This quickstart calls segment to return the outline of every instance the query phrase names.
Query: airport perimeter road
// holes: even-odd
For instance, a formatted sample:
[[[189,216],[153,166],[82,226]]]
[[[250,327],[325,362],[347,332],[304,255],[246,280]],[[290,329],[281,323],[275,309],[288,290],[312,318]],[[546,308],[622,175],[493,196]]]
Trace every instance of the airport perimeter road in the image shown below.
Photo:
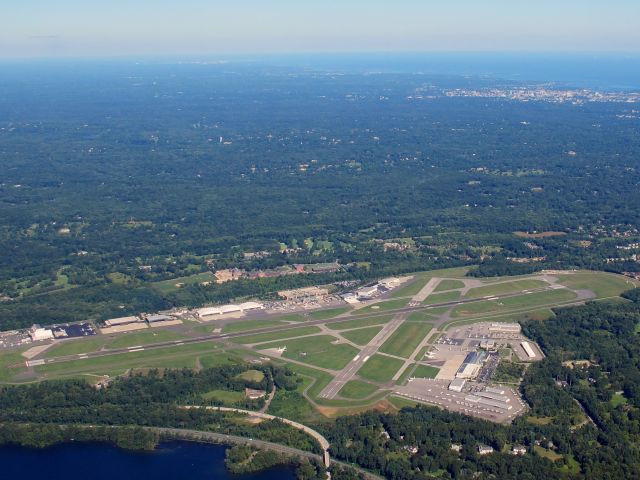
[[[407,314],[397,314],[391,321],[386,324],[382,329],[360,352],[344,369],[340,371],[328,385],[320,392],[319,397],[329,399],[333,399],[345,384],[352,379],[357,372],[371,356],[375,354],[382,345],[397,329],[402,324],[406,318]]]
[[[316,431],[307,426],[282,417],[279,417],[261,412],[247,410],[227,407],[205,406],[184,406],[185,409],[201,409],[225,412],[231,412],[245,414],[249,416],[266,420],[277,420],[282,422],[305,433],[315,439],[320,445],[323,451],[323,461],[326,468],[330,465],[330,460],[329,451],[330,445],[326,438]]]
[[[443,307],[453,307],[457,305],[461,305],[486,301],[487,297],[454,301],[424,306],[409,306],[378,313],[356,314],[344,314],[331,319],[302,322],[294,326],[288,325],[268,327],[248,331],[224,334],[217,334],[172,341],[161,342],[139,346],[86,353],[39,359],[33,359],[26,362],[27,366],[32,367],[48,364],[75,361],[82,359],[99,357],[171,347],[175,347],[187,344],[203,343],[212,341],[230,339],[242,336],[291,330],[298,327],[335,323],[362,318],[385,316],[389,314],[406,314],[417,311],[427,311],[431,309]],[[492,296],[491,299],[498,300],[522,296],[522,292]],[[557,305],[572,305],[588,299],[588,295],[585,294],[568,302],[560,303]],[[528,290],[529,293],[534,293],[552,290],[551,286],[537,289]]]

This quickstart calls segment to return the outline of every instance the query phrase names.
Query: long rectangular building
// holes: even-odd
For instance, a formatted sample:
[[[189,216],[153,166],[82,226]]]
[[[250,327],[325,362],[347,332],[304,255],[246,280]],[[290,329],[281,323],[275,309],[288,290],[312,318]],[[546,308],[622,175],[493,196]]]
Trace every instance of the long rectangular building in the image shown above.
[[[521,342],[521,345],[524,350],[529,357],[530,358],[535,358],[536,356],[536,354],[528,342]]]

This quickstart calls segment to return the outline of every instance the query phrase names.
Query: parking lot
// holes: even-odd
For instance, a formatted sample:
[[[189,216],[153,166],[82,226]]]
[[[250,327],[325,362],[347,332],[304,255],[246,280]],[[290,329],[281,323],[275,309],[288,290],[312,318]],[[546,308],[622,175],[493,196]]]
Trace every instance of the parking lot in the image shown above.
[[[480,404],[467,399],[474,397],[473,393],[484,390],[485,386],[478,383],[469,383],[462,392],[448,391],[449,382],[444,380],[424,379],[412,379],[404,386],[397,387],[394,393],[402,397],[422,403],[439,406],[448,410],[500,423],[509,423],[526,409],[526,405],[515,391],[511,388],[503,387],[504,395],[508,400],[508,408],[503,408]]]

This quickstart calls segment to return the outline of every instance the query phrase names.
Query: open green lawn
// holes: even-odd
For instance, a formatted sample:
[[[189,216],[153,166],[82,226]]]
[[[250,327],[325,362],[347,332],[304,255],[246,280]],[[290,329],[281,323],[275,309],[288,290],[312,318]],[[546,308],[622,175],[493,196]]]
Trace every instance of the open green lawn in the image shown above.
[[[459,300],[460,296],[460,291],[451,291],[444,293],[438,293],[430,295],[421,303],[424,305],[431,305],[443,303],[451,302]]]
[[[391,404],[398,409],[401,409],[405,407],[414,407],[419,404],[415,401],[407,398],[391,395],[388,400]]]
[[[412,376],[416,378],[427,378],[431,379],[436,377],[440,370],[436,367],[425,365],[418,365],[414,371]]]
[[[482,287],[472,288],[464,298],[480,298],[485,296],[506,294],[519,292],[532,289],[541,288],[548,286],[546,282],[538,280],[526,279],[487,285]]]
[[[187,337],[171,330],[157,329],[151,331],[147,331],[136,333],[129,333],[121,334],[114,340],[107,344],[108,348],[116,349],[156,343],[168,341],[181,340]]]
[[[14,376],[27,370],[26,369],[25,358],[21,355],[21,351],[9,351],[0,353],[0,382],[10,381]]]
[[[151,286],[164,293],[170,293],[179,289],[176,285],[181,283],[186,285],[207,282],[215,282],[215,276],[210,272],[204,272],[193,275],[152,283]]]
[[[404,284],[404,285],[392,292],[390,296],[393,298],[412,297],[418,293],[424,287],[431,277],[427,275],[421,276],[415,276],[418,277]]]
[[[103,336],[94,336],[96,337],[74,339],[62,341],[57,345],[52,347],[45,352],[45,358],[50,358],[54,357],[78,354],[93,352],[100,350],[109,340]]]
[[[464,282],[457,280],[451,280],[445,279],[440,282],[435,289],[434,292],[439,292],[456,289],[460,289],[464,287]]]
[[[377,303],[352,312],[352,314],[362,314],[380,312],[391,310],[399,309],[406,306],[409,300],[404,298],[397,299],[379,302]]]
[[[231,364],[242,363],[242,359],[225,352],[220,352],[216,353],[212,353],[199,356],[199,361],[201,366],[203,369],[217,367],[223,365],[227,365]]]
[[[436,318],[435,317],[423,311],[417,311],[409,314],[406,321],[409,322],[432,322]]]
[[[590,271],[582,271],[572,274],[558,275],[559,283],[575,290],[583,289],[593,291],[599,298],[616,296],[625,291],[640,285],[640,282],[635,282],[630,278],[610,273]]]
[[[286,346],[286,350],[283,354],[283,357],[299,361],[314,366],[336,370],[341,370],[358,354],[359,350],[347,344],[332,344],[336,341],[335,337],[327,335],[319,335],[311,337],[282,341],[276,343],[261,345],[259,349],[277,348]]]
[[[352,380],[347,382],[340,391],[339,394],[342,397],[350,399],[362,399],[368,397],[378,391],[378,387],[369,383],[358,380]]]
[[[534,450],[535,454],[541,457],[546,458],[552,461],[553,462],[555,462],[563,458],[562,455],[559,454],[551,450],[548,450],[540,446],[535,445],[537,446],[534,446]]]
[[[321,332],[320,328],[313,326],[308,326],[304,327],[293,327],[290,329],[276,332],[241,336],[233,339],[234,343],[246,344],[261,343],[307,335],[313,335]]]
[[[43,365],[35,367],[36,372],[40,374],[46,374],[48,378],[53,378],[73,375],[81,373],[91,373],[99,375],[108,374],[115,372],[123,373],[126,369],[139,368],[194,368],[197,357],[206,353],[215,352],[219,349],[219,345],[208,343],[198,343],[143,351],[123,353],[92,358],[82,359],[66,362]]]
[[[358,345],[367,345],[378,333],[383,328],[380,326],[371,327],[363,328],[347,331],[343,331],[340,333],[343,337],[352,342]]]
[[[308,314],[309,317],[313,320],[323,320],[333,318],[339,315],[346,313],[351,310],[351,307],[343,307],[339,308],[324,310],[315,311]]]
[[[221,330],[225,333],[233,333],[247,331],[275,326],[285,325],[285,322],[278,320],[250,320],[248,321],[235,321],[225,324]]]
[[[576,295],[570,290],[560,289],[519,296],[501,300],[493,300],[483,301],[455,306],[452,313],[452,317],[490,313],[507,312],[514,309],[540,306],[544,306],[567,302],[575,299]]]
[[[381,325],[385,324],[390,321],[394,317],[391,315],[379,315],[381,316],[363,318],[335,323],[328,324],[327,327],[333,330],[345,330],[357,328],[370,326]]]
[[[627,400],[625,396],[623,394],[615,393],[612,397],[610,401],[611,406],[614,408],[618,407],[618,406],[627,404]]]
[[[398,370],[403,366],[403,362],[401,360],[388,357],[378,354],[371,356],[363,366],[358,370],[357,375],[365,379],[366,379],[378,382],[386,382],[390,381]]]
[[[418,346],[432,328],[432,325],[427,323],[413,322],[409,323],[405,322],[386,340],[379,350],[384,353],[399,356],[404,358],[408,358]]]
[[[223,390],[213,390],[200,395],[206,400],[213,400],[221,402],[227,405],[231,405],[236,404],[244,400],[244,393],[242,392]]]
[[[260,382],[265,379],[263,378],[265,377],[263,372],[259,370],[255,370],[251,369],[244,372],[238,375],[237,378],[247,381],[256,382],[256,383]]]

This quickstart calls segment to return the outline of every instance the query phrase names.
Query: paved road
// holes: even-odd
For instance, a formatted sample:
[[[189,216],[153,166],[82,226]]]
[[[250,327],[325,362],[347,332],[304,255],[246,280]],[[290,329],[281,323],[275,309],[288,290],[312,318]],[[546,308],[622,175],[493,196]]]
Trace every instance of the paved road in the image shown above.
[[[316,440],[320,445],[323,451],[323,462],[327,468],[330,464],[330,460],[329,451],[330,445],[326,438],[316,431],[307,426],[282,417],[279,417],[261,412],[240,409],[227,407],[205,406],[185,406],[184,409],[201,409],[225,412],[230,412],[239,413],[266,420],[277,420],[304,432]]]
[[[241,336],[292,330],[297,327],[301,327],[334,323],[363,318],[368,318],[393,314],[411,313],[417,311],[426,311],[430,309],[460,305],[485,301],[487,298],[474,298],[429,305],[430,306],[409,306],[377,313],[369,313],[356,315],[344,314],[331,319],[306,321],[295,327],[288,325],[269,327],[243,332],[216,334],[173,341],[161,342],[140,346],[93,352],[82,354],[70,355],[41,359],[30,360],[26,362],[28,367],[47,364],[68,362],[80,359],[93,358],[114,355],[131,352],[145,351],[188,344],[205,343],[211,341],[236,338]],[[500,300],[523,295],[520,291],[516,293],[492,296],[492,299]],[[528,290],[532,293],[552,290],[548,287]],[[578,298],[566,304],[578,302],[584,299]]]

